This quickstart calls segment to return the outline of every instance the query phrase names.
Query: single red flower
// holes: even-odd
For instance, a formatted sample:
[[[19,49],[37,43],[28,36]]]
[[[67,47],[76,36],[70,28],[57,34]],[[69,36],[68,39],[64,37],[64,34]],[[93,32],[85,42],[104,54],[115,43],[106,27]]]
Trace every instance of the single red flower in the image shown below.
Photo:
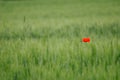
[[[84,38],[83,37],[82,42],[90,42],[90,38]]]

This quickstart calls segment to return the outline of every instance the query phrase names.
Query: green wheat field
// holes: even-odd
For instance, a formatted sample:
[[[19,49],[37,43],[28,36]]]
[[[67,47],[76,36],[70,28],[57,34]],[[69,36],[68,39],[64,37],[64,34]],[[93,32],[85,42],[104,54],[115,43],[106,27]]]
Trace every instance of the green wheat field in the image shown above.
[[[0,80],[120,80],[120,0],[0,0]],[[89,36],[91,40],[90,43],[86,43],[82,42],[82,38]]]

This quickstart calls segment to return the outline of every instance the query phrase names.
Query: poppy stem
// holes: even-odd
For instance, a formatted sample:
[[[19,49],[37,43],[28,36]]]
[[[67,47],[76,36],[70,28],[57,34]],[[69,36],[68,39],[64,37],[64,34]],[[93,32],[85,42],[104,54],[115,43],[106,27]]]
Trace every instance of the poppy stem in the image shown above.
[[[118,24],[117,26],[117,50],[118,48]]]

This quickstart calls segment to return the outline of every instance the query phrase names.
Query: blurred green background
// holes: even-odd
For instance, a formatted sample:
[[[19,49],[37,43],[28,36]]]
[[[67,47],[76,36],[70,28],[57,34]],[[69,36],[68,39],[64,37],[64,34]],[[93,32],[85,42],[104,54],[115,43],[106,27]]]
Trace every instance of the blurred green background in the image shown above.
[[[120,49],[120,1],[118,0],[0,0],[0,79],[3,80],[120,80]],[[81,42],[83,37],[91,37],[91,43],[85,43]]]

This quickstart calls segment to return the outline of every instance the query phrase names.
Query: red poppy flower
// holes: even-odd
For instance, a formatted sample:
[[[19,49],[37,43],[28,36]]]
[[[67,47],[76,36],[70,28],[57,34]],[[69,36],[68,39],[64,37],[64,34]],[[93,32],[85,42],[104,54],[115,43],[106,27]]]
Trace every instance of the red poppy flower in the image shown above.
[[[90,42],[90,38],[84,38],[83,37],[82,42]]]

